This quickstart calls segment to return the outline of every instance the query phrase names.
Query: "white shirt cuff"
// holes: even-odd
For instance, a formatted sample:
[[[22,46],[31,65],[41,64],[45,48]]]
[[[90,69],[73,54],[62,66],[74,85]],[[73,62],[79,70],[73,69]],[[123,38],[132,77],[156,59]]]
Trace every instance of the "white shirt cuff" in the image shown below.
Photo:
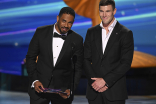
[[[36,80],[32,83],[31,88],[34,88],[34,84],[36,81],[40,81],[38,80]]]

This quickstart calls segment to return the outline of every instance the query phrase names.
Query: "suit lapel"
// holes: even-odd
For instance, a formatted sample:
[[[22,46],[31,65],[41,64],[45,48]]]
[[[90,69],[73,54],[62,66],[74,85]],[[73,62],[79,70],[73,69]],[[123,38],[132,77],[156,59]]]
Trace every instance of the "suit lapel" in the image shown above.
[[[94,38],[95,38],[95,42],[97,49],[97,50],[99,54],[99,55],[101,59],[103,54],[102,53],[102,30],[100,26],[98,24],[98,28],[97,26],[95,33],[96,31],[95,35],[96,34]]]
[[[60,53],[56,63],[55,66],[56,67],[58,63],[59,63],[63,56],[66,50],[69,45],[69,44],[71,41],[71,36],[70,31],[69,31],[65,41],[64,40],[64,44],[63,45]]]
[[[107,43],[106,48],[104,53],[103,58],[109,53],[109,51],[114,43],[114,42],[118,36],[118,35],[120,31],[120,24],[117,22],[113,30]]]
[[[53,40],[53,31],[54,25],[52,25],[51,28],[48,33],[48,48],[51,64],[52,62],[52,67],[54,67],[53,58],[53,50],[52,46]]]

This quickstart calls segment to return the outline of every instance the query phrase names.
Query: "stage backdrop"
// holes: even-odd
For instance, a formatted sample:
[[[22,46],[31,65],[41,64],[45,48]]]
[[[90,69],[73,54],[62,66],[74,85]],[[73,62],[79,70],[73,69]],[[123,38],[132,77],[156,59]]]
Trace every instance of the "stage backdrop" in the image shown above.
[[[62,7],[67,6],[64,2],[63,0],[0,0],[0,72],[7,73],[9,73],[17,75],[21,75],[21,63],[25,57],[28,47],[30,41],[37,27],[41,26],[46,25],[54,24],[56,21],[56,17]],[[134,36],[135,50],[151,54],[156,56],[156,0],[115,0],[117,9],[117,12],[115,16],[118,21],[133,31]],[[76,15],[75,21],[72,28],[75,32],[79,33],[84,39],[88,28],[90,28],[92,25],[91,19]]]

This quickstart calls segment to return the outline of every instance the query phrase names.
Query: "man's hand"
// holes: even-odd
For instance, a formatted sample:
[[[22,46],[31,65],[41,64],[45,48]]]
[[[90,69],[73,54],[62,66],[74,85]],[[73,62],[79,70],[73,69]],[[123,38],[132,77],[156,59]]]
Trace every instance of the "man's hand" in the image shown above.
[[[35,91],[39,92],[37,93],[43,92],[44,88],[41,82],[40,81],[36,81],[34,84]],[[43,89],[43,90],[42,91],[42,89]]]
[[[107,90],[108,88],[109,87],[106,86],[102,87],[102,88],[97,91],[99,92],[103,92]]]
[[[59,93],[59,94],[62,98],[67,99],[70,95],[70,90],[68,88],[65,92],[68,94]]]
[[[99,90],[103,87],[104,87],[106,83],[103,78],[92,78],[90,79],[95,80],[92,84],[92,88],[93,86],[94,90],[98,91]]]

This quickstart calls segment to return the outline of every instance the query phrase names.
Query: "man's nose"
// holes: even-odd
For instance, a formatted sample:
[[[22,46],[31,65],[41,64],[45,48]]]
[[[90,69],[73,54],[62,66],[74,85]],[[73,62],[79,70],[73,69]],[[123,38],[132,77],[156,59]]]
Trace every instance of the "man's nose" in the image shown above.
[[[69,24],[65,23],[65,27],[68,27],[68,25]]]
[[[106,15],[106,13],[104,11],[103,14],[104,18]]]

